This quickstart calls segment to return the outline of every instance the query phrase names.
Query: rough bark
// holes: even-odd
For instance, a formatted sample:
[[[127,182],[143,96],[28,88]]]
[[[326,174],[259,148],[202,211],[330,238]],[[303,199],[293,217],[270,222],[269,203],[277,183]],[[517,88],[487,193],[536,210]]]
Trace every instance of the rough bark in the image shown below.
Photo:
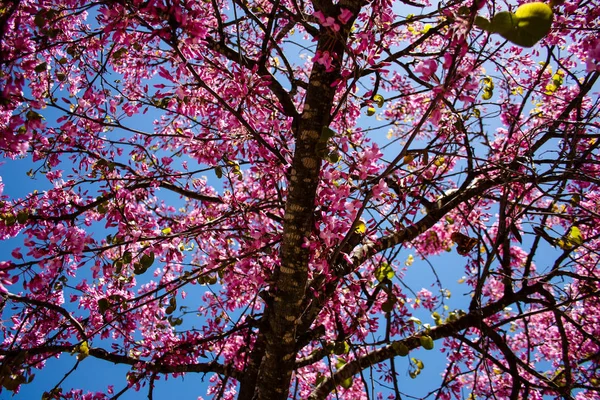
[[[339,59],[335,59],[328,71],[324,65],[315,62],[309,81],[303,111],[299,119],[296,135],[296,146],[289,180],[289,192],[286,204],[280,267],[274,274],[272,287],[270,291],[271,303],[267,305],[261,332],[265,337],[264,349],[260,347],[255,350],[262,352],[253,395],[253,399],[286,399],[295,364],[297,333],[297,327],[303,311],[302,306],[306,291],[308,275],[309,250],[303,246],[306,239],[313,233],[315,200],[322,160],[317,151],[317,147],[322,129],[330,124],[335,92],[334,82],[339,79],[341,67]],[[342,57],[352,20],[338,32],[333,32],[326,28],[321,28],[321,34],[317,46],[317,51],[328,52]],[[343,2],[339,5],[348,9],[356,15],[360,6],[357,2],[349,3]],[[246,398],[250,389],[247,384],[241,387],[240,398]],[[323,5],[329,8],[325,11],[334,15],[338,12],[331,4]]]

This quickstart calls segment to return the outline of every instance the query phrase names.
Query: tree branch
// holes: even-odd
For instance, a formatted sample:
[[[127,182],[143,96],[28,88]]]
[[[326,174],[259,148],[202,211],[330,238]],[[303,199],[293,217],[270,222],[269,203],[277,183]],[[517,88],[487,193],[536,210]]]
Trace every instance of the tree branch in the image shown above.
[[[399,356],[394,349],[394,343],[402,343],[410,350],[414,349],[421,346],[420,341],[421,333],[417,333],[409,337],[399,341],[394,342],[372,351],[367,354],[347,363],[347,364],[315,388],[308,398],[311,400],[318,400],[325,399],[341,382],[374,365],[394,357]],[[529,295],[539,292],[544,286],[538,283],[531,286],[525,287],[508,298],[504,297],[497,301],[482,308],[457,319],[456,321],[437,326],[430,330],[429,335],[433,340],[454,336],[456,333],[472,327],[478,327],[484,319],[489,317],[499,312],[511,304],[526,299]]]

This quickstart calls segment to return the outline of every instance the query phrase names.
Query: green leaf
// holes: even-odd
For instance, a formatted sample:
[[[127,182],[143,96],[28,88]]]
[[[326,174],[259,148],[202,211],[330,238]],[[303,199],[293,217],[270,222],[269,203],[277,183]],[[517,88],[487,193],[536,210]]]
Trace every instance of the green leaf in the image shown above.
[[[126,47],[123,47],[113,52],[112,56],[115,61],[119,61],[128,51]],[[168,103],[168,98],[167,101]]]
[[[11,226],[15,224],[16,222],[16,218],[14,215],[10,214],[5,214],[0,218],[5,221],[4,222],[6,226]]]
[[[336,132],[327,126],[323,126],[319,140],[319,142],[324,143],[326,143],[333,137],[337,134]]]
[[[171,297],[169,300],[169,306],[165,309],[165,313],[168,315],[172,314],[176,309],[177,305],[177,302],[176,297]]]
[[[339,355],[347,354],[349,352],[350,348],[349,344],[345,341],[343,342],[336,342],[333,350],[334,354]]]
[[[121,273],[123,265],[123,262],[120,258],[113,263],[113,266],[117,275]]]
[[[47,13],[44,11],[39,11],[34,18],[34,23],[38,28],[42,28],[46,25],[47,19]]]
[[[387,298],[389,299],[382,303],[381,308],[382,311],[388,313],[392,311],[396,302],[394,301],[390,298]]]
[[[47,63],[45,62],[38,64],[34,69],[35,72],[40,73],[41,73],[47,70]]]
[[[340,384],[343,388],[348,389],[353,385],[353,378],[351,377],[342,381]]]
[[[40,120],[44,117],[38,113],[32,110],[29,110],[26,115],[27,120],[31,121],[34,120]]]
[[[3,377],[2,384],[6,389],[10,391],[14,391],[18,389],[18,387],[26,381],[26,378],[21,374],[15,375],[17,374],[10,374],[12,375],[7,375]]]
[[[337,163],[341,158],[340,154],[338,152],[332,151],[325,156],[325,160],[333,164]]]
[[[84,359],[88,356],[89,356],[89,347],[87,341],[83,341],[82,343],[78,345],[76,349],[79,354],[77,355],[77,359],[80,361]]]
[[[103,298],[98,300],[98,309],[101,314],[104,314],[110,307],[110,303],[108,299],[107,298]]]
[[[560,248],[564,250],[568,250],[583,244],[583,238],[581,232],[579,228],[573,225],[569,230],[562,238],[556,241],[556,243]]]
[[[483,30],[489,31],[490,27],[490,22],[489,20],[485,18],[480,16],[476,16],[474,22],[475,26],[476,26]]]
[[[155,257],[154,253],[150,252],[149,254],[144,254],[140,259],[140,264],[143,269],[146,270],[154,263]]]
[[[26,211],[19,211],[16,218],[18,223],[21,224],[25,224],[27,221],[29,217],[29,213]]]
[[[387,263],[382,263],[377,269],[375,272],[375,276],[378,281],[381,282],[387,279],[392,280],[395,275],[395,273],[392,267]]]
[[[134,263],[134,274],[139,275],[140,275],[146,272],[148,268],[143,267],[139,262],[135,262],[137,263]]]
[[[460,6],[458,10],[458,15],[463,16],[468,16],[470,13],[470,8],[466,6]]]
[[[571,243],[576,246],[582,245],[583,243],[583,238],[580,229],[577,227],[573,226],[569,231],[568,238]]]
[[[317,386],[323,382],[326,378],[325,376],[319,373],[318,372],[317,378],[315,382],[315,386]]]

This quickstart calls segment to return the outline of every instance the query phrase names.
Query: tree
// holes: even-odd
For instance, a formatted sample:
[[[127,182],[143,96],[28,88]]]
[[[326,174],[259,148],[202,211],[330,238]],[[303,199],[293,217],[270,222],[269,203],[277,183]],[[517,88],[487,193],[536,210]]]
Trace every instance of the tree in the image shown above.
[[[600,267],[599,103],[596,91],[600,68],[600,5],[596,0],[555,2],[520,8],[516,3],[443,1],[434,6],[422,1],[172,0],[62,1],[18,0],[0,6],[1,148],[7,167],[27,159],[34,189],[22,197],[4,193],[0,209],[2,239],[17,238],[21,244],[2,260],[1,390],[16,393],[52,358],[77,353],[76,367],[93,358],[130,366],[126,390],[145,390],[151,399],[155,381],[165,375],[210,373],[214,398],[264,399],[307,398],[400,398],[410,377],[417,379],[425,364],[415,356],[419,348],[435,349],[447,359],[445,372],[431,389],[431,398],[600,398]],[[468,296],[449,296],[454,284],[441,278],[409,286],[406,275],[454,270]],[[79,388],[62,388],[60,382],[46,391],[45,398],[87,398]]]

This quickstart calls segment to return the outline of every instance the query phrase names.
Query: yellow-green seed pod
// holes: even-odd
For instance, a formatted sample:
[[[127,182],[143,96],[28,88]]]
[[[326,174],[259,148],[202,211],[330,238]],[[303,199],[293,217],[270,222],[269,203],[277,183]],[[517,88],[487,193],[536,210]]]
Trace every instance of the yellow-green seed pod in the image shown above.
[[[342,381],[340,384],[344,389],[348,389],[352,386],[353,382],[353,378],[351,377]]]
[[[409,351],[408,347],[403,343],[401,342],[393,342],[392,345],[393,350],[398,354],[398,355],[403,357],[408,355]]]
[[[502,34],[506,33],[515,28],[517,21],[515,14],[507,11],[496,13],[491,22],[490,28],[490,32]]]
[[[422,347],[427,350],[432,350],[434,347],[434,343],[433,339],[429,336],[428,335],[424,335],[420,337],[420,342]]]
[[[524,47],[532,47],[549,33],[553,20],[553,12],[551,7],[547,4],[539,2],[522,4],[513,15],[517,18],[516,28],[501,34],[503,37],[517,45]]]
[[[484,88],[483,90],[482,99],[485,100],[489,100],[491,99],[493,95],[493,91],[487,88]]]

